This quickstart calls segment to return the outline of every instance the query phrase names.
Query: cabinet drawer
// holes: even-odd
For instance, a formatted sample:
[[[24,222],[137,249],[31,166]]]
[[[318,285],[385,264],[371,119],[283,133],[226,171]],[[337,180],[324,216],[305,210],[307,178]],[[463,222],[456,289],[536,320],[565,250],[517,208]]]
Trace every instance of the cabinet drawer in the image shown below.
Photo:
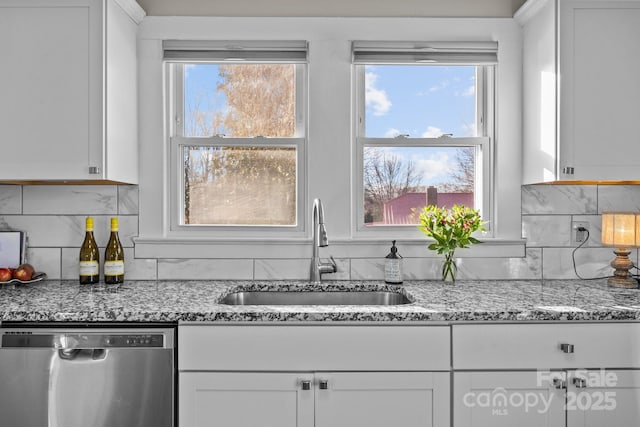
[[[450,335],[448,326],[322,326],[308,325],[290,326],[254,325],[183,325],[179,327],[179,367],[181,371],[197,370],[312,371],[434,371],[450,369]]]
[[[582,323],[578,324],[544,324],[454,325],[452,329],[453,369],[522,369],[575,368],[596,368],[600,367],[613,368],[640,367],[640,323]],[[567,344],[573,347],[564,350],[560,349],[562,344]]]

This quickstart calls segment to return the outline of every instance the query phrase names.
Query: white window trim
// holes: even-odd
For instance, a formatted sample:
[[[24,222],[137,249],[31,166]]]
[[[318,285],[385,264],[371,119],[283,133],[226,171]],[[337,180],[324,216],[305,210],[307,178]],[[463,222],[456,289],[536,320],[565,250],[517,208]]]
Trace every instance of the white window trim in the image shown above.
[[[381,138],[356,138],[354,161],[354,168],[357,172],[358,177],[355,181],[356,188],[353,208],[357,216],[355,223],[357,228],[353,231],[355,236],[369,236],[399,238],[412,238],[415,233],[416,225],[388,225],[368,226],[364,225],[364,206],[363,202],[364,196],[363,167],[364,147],[387,147],[392,146],[389,139]],[[476,186],[481,187],[486,182],[490,185],[490,137],[456,138],[440,137],[442,138],[404,138],[398,147],[475,147],[480,153],[476,156],[482,160],[478,168],[481,172],[477,175],[481,178]],[[488,232],[491,232],[491,191],[476,192],[476,205],[488,206],[487,212],[482,212],[483,220],[486,221],[485,228]],[[485,238],[489,233],[482,233]],[[481,196],[483,200],[478,200]]]
[[[173,119],[166,122],[169,144],[169,190],[167,212],[169,220],[168,236],[178,238],[194,237],[198,239],[207,238],[213,239],[254,238],[299,238],[304,237],[304,229],[306,174],[306,105],[307,79],[304,65],[296,63],[296,123],[295,136],[288,138],[257,137],[239,138],[218,136],[210,137],[184,137],[184,123],[180,119],[184,110],[183,102],[184,98],[183,87],[176,83],[183,81],[183,68],[173,63],[166,63],[166,89],[167,93],[165,109]],[[267,147],[296,147],[296,224],[283,226],[221,225],[183,225],[184,193],[184,181],[181,152],[184,146]]]
[[[355,172],[355,196],[352,202],[352,209],[356,214],[353,235],[357,237],[385,237],[395,239],[401,238],[408,239],[415,238],[415,226],[397,225],[364,226],[364,199],[363,164],[364,148],[374,146],[384,147],[393,146],[395,141],[399,147],[416,147],[443,146],[456,147],[475,146],[479,151],[481,162],[475,166],[478,168],[476,187],[476,196],[475,205],[481,207],[480,211],[483,217],[485,233],[475,233],[478,238],[494,237],[493,231],[494,203],[493,169],[494,111],[495,98],[494,86],[495,70],[491,67],[480,67],[476,77],[476,90],[482,94],[476,97],[477,107],[476,123],[479,124],[481,134],[487,136],[470,137],[410,138],[372,138],[364,136],[366,134],[364,89],[365,79],[364,63],[354,67],[354,102],[355,132],[353,138],[355,142],[353,155],[354,163],[352,167]]]
[[[482,239],[485,243],[460,252],[459,257],[524,257],[524,241],[521,237],[521,62],[521,29],[514,19],[472,18],[240,18],[146,17],[140,28],[138,37],[140,152],[139,237],[135,239],[135,256],[148,258],[309,258],[311,254],[310,204],[315,196],[323,199],[330,246],[323,249],[323,256],[354,258],[382,257],[389,251],[387,239],[354,235],[352,183],[356,176],[352,166],[353,141],[351,93],[351,40],[493,40],[499,43],[500,68],[496,75],[495,152],[491,155],[495,165],[494,237]],[[309,40],[309,124],[304,196],[302,196],[304,231],[298,236],[274,236],[270,238],[249,236],[236,238],[188,237],[170,235],[169,200],[169,136],[165,122],[165,96],[162,39],[205,40],[226,39]],[[416,228],[414,236],[399,242],[404,257],[434,257],[426,248],[426,238]]]

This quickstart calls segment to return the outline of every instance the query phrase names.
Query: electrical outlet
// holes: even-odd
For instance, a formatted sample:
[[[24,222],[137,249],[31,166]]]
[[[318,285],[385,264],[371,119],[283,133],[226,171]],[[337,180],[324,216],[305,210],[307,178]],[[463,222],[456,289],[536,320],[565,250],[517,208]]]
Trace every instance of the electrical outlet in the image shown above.
[[[589,222],[585,221],[572,221],[572,243],[581,243],[585,242],[588,238],[589,232]]]

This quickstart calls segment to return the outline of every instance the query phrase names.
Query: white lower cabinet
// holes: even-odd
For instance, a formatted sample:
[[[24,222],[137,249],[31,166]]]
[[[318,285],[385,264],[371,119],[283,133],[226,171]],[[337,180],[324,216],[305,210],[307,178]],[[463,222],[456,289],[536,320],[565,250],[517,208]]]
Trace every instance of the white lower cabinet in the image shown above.
[[[324,373],[315,375],[321,385],[325,380],[327,388],[318,387],[315,396],[315,427],[377,427],[400,426],[407,427],[448,426],[450,409],[450,374],[446,372],[382,372],[362,373],[346,372],[344,373]]]
[[[424,326],[358,325],[227,325],[187,324],[179,326],[179,427],[477,427],[611,427],[640,425],[640,323],[568,323],[483,323]]]
[[[293,373],[201,372],[180,374],[180,426],[206,427],[213,426],[238,427],[261,426],[288,427],[386,427],[395,425],[407,427],[449,426],[449,373],[407,372],[367,372]]]
[[[284,326],[202,325],[194,324],[179,327],[179,427],[387,427],[392,426],[415,427],[451,427],[450,386],[450,330],[448,326]]]
[[[504,426],[533,427],[604,427],[640,425],[640,323],[574,323],[570,324],[498,324],[452,325],[453,383],[453,427],[499,427]]]
[[[527,371],[513,372],[454,372],[454,425],[458,427],[466,426],[483,427],[511,427],[591,427],[640,425],[640,370],[592,370],[546,371],[541,370],[536,372]]]
[[[564,390],[549,387],[547,383],[539,384],[537,372],[526,371],[516,372],[493,372],[455,372],[453,377],[454,399],[454,426],[459,427],[465,426],[510,427],[552,427],[564,425],[565,419],[564,403],[565,399]]]
[[[261,426],[300,427],[313,426],[314,418],[314,399],[313,390],[302,390],[302,382],[314,380],[311,374],[281,373],[209,372],[194,372],[192,373],[180,373],[179,384],[179,426],[203,427],[208,426],[240,427]]]
[[[567,427],[592,427],[607,426],[605,427],[640,425],[640,370],[600,370],[578,371],[578,376],[583,378],[576,383],[570,378],[567,388]],[[586,383],[581,381],[586,379]]]

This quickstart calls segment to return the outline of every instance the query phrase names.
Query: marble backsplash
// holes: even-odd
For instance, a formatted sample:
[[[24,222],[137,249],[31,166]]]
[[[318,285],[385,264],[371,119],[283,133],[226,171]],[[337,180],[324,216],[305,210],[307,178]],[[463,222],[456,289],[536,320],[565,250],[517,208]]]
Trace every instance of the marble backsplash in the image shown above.
[[[241,280],[308,279],[309,260],[301,259],[148,259],[134,258],[134,237],[138,235],[138,187],[125,185],[102,186],[26,186],[0,185],[0,230],[26,230],[29,239],[28,260],[52,279],[76,279],[78,250],[84,234],[84,220],[87,215],[95,216],[97,241],[101,245],[107,241],[109,216],[116,215],[120,218],[120,238],[125,249],[127,278],[132,280],[197,279]],[[626,185],[534,185],[522,187],[522,233],[527,242],[526,257],[506,258],[461,258],[458,262],[460,279],[500,280],[505,279],[577,279],[573,266],[572,253],[577,245],[572,243],[572,221],[587,221],[590,225],[590,240],[574,254],[578,275],[585,278],[610,275],[609,261],[613,258],[612,249],[600,244],[600,214],[604,211],[640,211],[640,186]],[[339,273],[330,277],[335,280],[382,280],[384,258],[338,258]],[[438,278],[439,263],[437,258],[404,258],[404,274],[406,281]],[[632,252],[633,261],[638,261],[638,251]]]

